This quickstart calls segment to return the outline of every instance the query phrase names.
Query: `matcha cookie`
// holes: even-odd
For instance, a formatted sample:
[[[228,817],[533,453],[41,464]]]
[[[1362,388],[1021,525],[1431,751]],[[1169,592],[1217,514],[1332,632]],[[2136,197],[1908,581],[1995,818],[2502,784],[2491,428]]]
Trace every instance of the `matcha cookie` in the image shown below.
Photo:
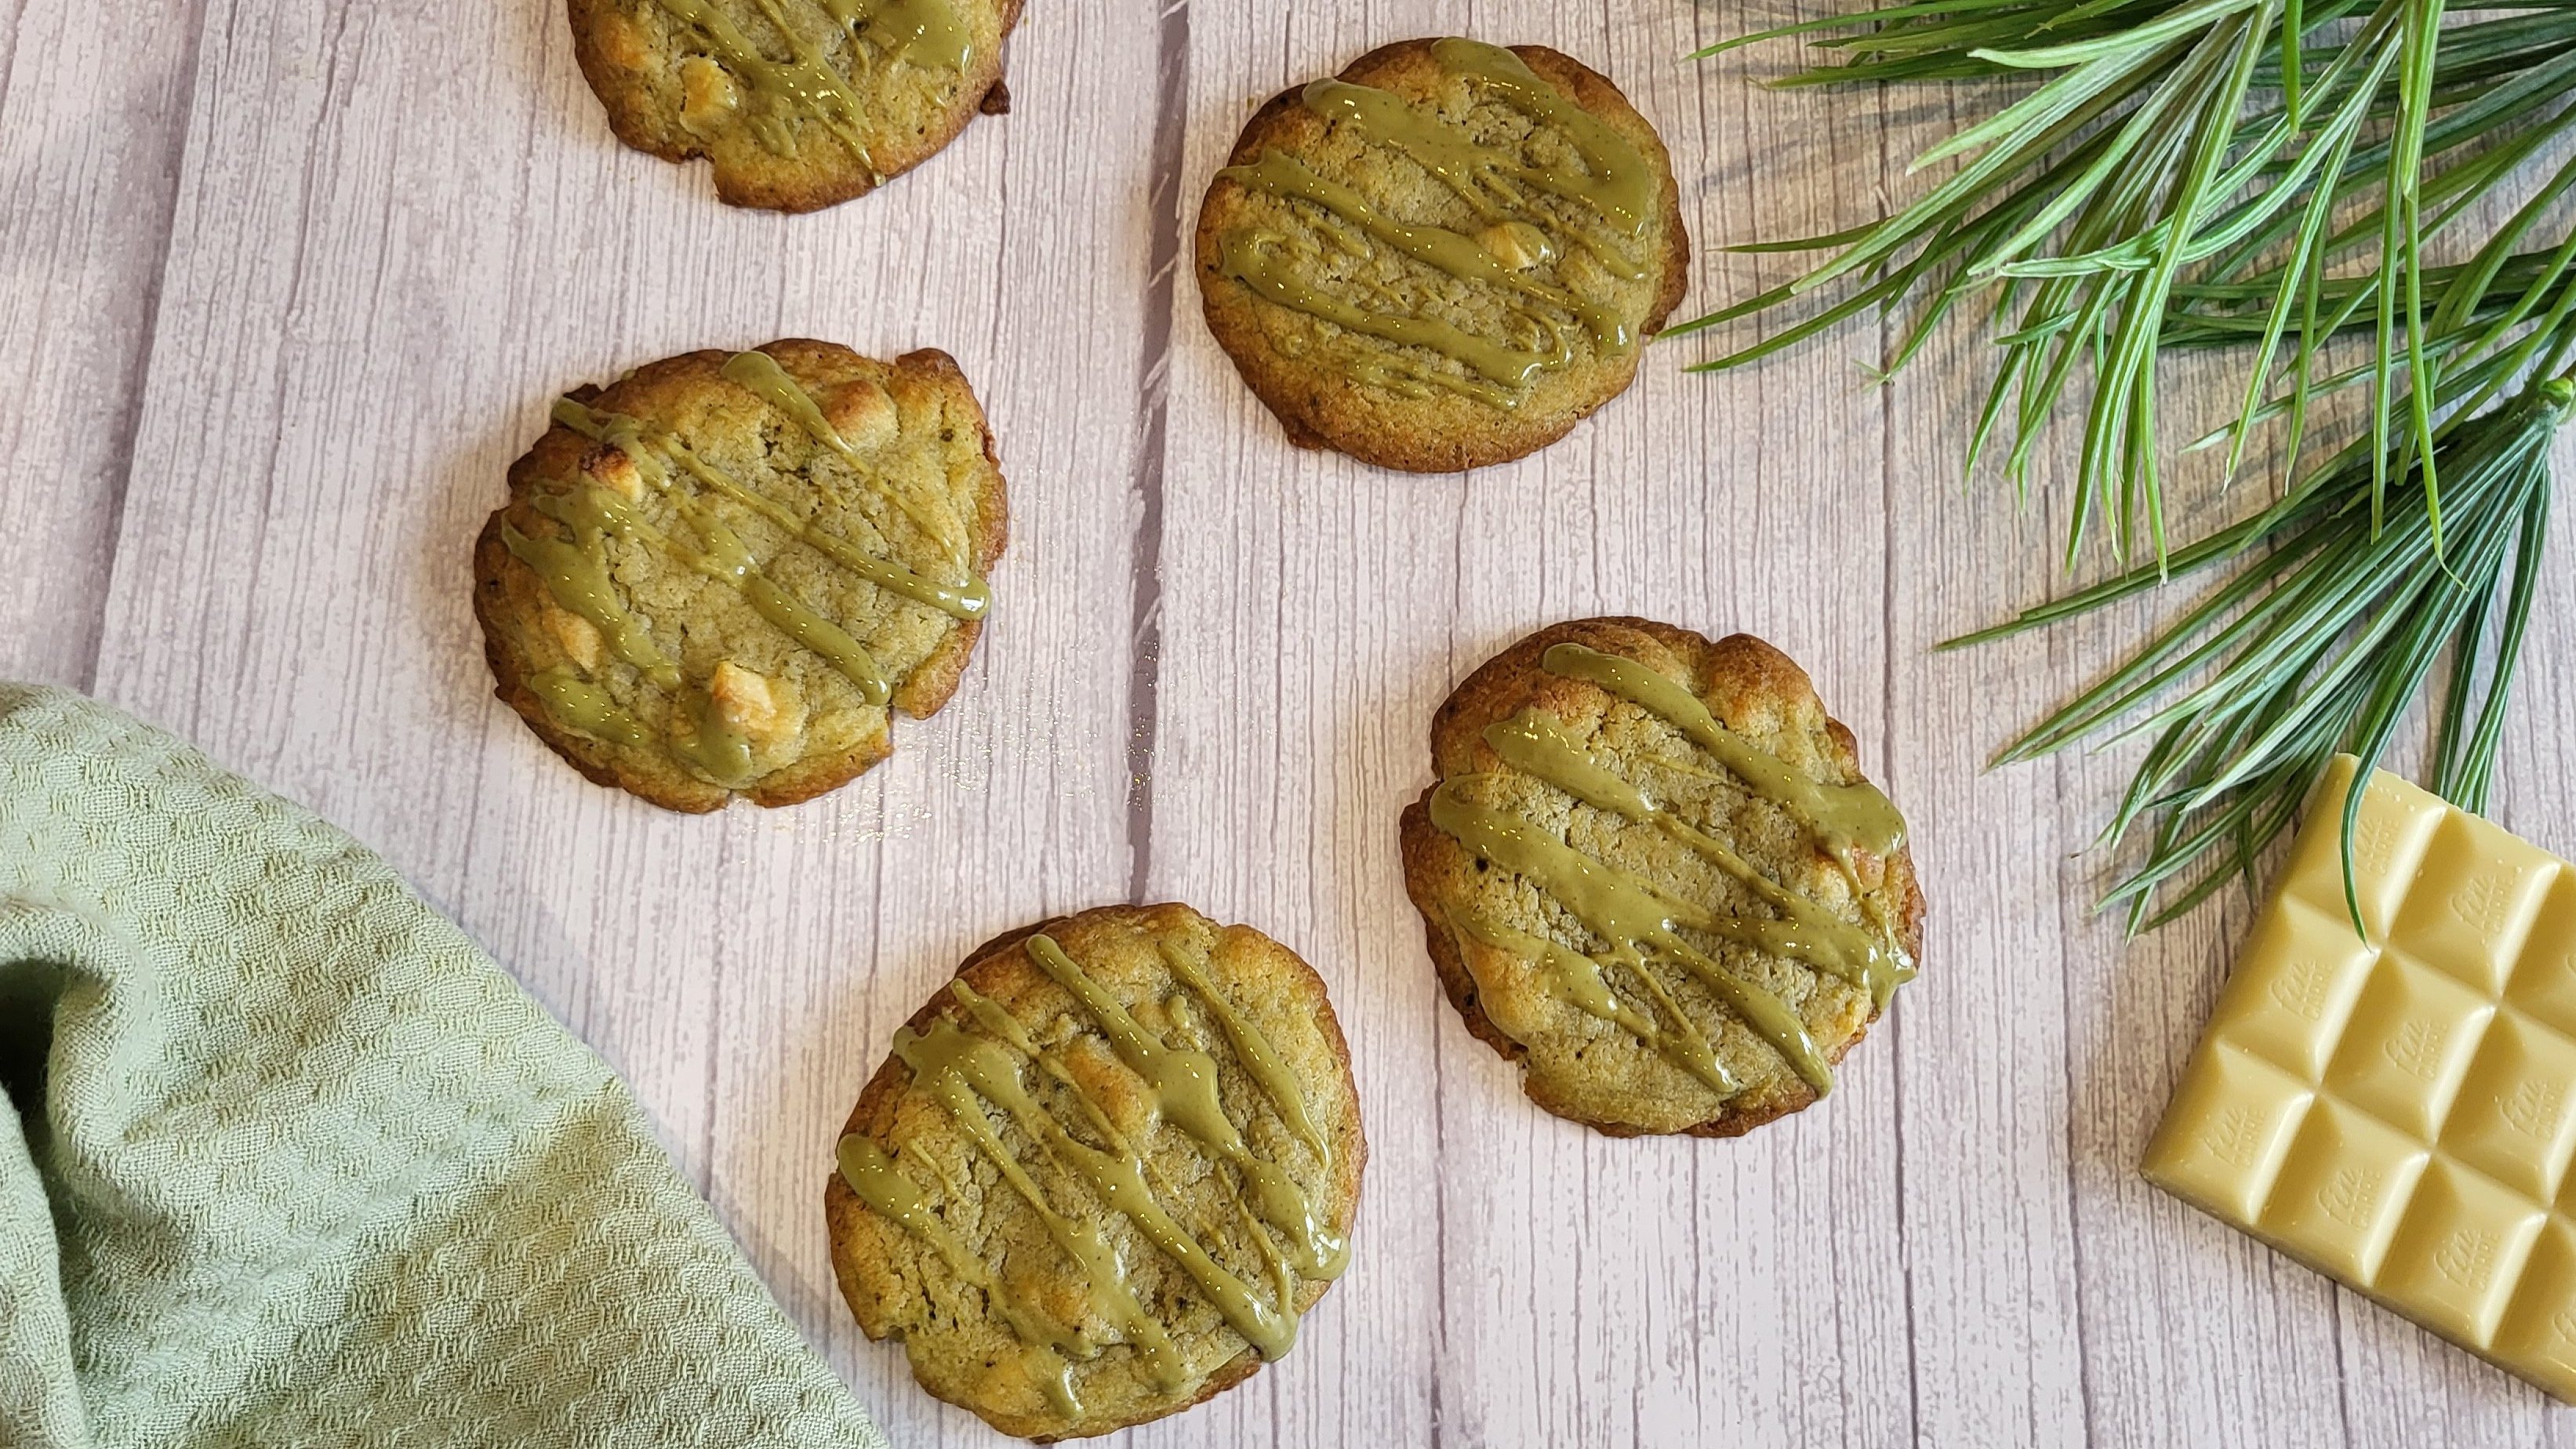
[[[889,710],[926,718],[949,699],[972,652],[990,598],[983,577],[1004,547],[1005,486],[980,406],[953,360],[929,349],[884,364],[829,343],[785,339],[749,353],[697,352],[650,364],[604,388],[584,387],[555,404],[553,426],[509,469],[509,502],[491,516],[475,547],[476,606],[499,696],[583,775],[676,811],[712,811],[737,793],[765,806],[796,803],[839,786],[890,754]]]
[[[1206,194],[1195,239],[1207,323],[1250,387],[1300,446],[1332,448],[1384,467],[1443,472],[1515,459],[1554,441],[1632,382],[1641,345],[1682,297],[1689,250],[1668,157],[1658,136],[1608,80],[1555,50],[1452,39],[1406,41],[1368,53],[1340,74],[1277,96],[1254,116]]]
[[[1020,15],[1020,0],[569,0],[576,59],[620,141],[669,161],[711,160],[719,198],[733,205],[796,212],[812,210],[863,195],[947,146],[977,113],[1003,113],[1002,45]]]
[[[1442,705],[1431,730],[1436,785],[1402,815],[1405,876],[1444,988],[1473,1034],[1522,1066],[1525,1092],[1548,1111],[1616,1136],[1678,1132],[1729,1137],[1806,1106],[1830,1089],[1835,1064],[1913,974],[1924,907],[1898,812],[1859,772],[1853,735],[1825,712],[1804,672],[1774,648],[1746,634],[1718,640],[1643,619],[1596,619],[1556,625],[1520,641],[1476,670]]]
[[[1343,1038],[1320,978],[1291,951],[1246,926],[1222,927],[1183,905],[1099,908],[1010,933],[982,947],[901,1030],[845,1126],[825,1198],[833,1262],[843,1294],[870,1339],[900,1338],[922,1386],[1005,1432],[1042,1441],[1096,1435],[1170,1414],[1230,1388],[1291,1348],[1302,1316],[1343,1271],[1367,1151]]]

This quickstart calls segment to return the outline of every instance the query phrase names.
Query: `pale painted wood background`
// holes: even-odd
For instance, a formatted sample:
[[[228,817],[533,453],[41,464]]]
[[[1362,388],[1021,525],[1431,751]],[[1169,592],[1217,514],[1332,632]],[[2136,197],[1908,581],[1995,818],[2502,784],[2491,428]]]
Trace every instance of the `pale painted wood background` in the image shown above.
[[[1449,32],[1557,45],[1615,76],[1671,142],[1700,250],[1694,305],[1778,275],[1711,244],[1852,223],[1909,189],[1901,164],[1964,98],[1760,90],[1781,51],[1694,67],[1678,55],[1783,12],[1720,1],[1348,0],[1285,6],[1236,0],[1036,0],[1011,48],[1014,109],[876,197],[803,219],[722,209],[704,176],[618,148],[573,67],[558,0],[132,0],[0,0],[0,673],[90,687],[324,813],[388,855],[623,1073],[782,1302],[904,1446],[995,1442],[852,1329],[829,1279],[817,1206],[834,1130],[895,1026],[975,942],[1036,916],[1113,900],[1177,897],[1290,941],[1326,975],[1353,1046],[1374,1149],[1355,1264],[1285,1362],[1208,1407],[1127,1436],[1134,1445],[2508,1445],[2576,1442],[2573,1412],[2145,1188],[2132,1171],[2247,914],[2241,899],[2136,945],[2085,911],[2101,862],[2079,854],[2132,755],[1980,772],[1988,748],[2110,657],[2105,625],[1956,656],[1926,646],[2050,592],[2059,514],[1960,486],[1954,467],[1979,351],[1954,342],[1890,392],[1865,383],[1873,327],[1718,380],[1679,376],[1693,343],[1656,349],[1635,389],[1552,451],[1460,479],[1397,476],[1289,448],[1210,342],[1173,255],[1207,177],[1253,104],[1388,39]],[[1607,611],[1765,635],[1801,659],[1911,819],[1933,906],[1924,970],[1821,1108],[1737,1142],[1611,1141],[1539,1114],[1440,1001],[1396,869],[1395,812],[1427,782],[1427,715],[1459,675],[1532,626]],[[792,811],[676,818],[582,783],[492,700],[467,602],[467,544],[555,392],[671,352],[790,334],[954,352],[988,401],[1014,494],[996,617],[958,699],[861,784]],[[2576,798],[2559,738],[2576,705],[2567,511],[2499,790],[2502,819],[2562,853],[2576,848]]]

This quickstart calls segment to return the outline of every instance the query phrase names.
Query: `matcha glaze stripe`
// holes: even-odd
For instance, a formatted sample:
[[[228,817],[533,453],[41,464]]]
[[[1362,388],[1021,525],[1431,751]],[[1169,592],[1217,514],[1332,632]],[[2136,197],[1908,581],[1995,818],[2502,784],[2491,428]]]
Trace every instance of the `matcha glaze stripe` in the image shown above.
[[[1815,899],[1771,879],[1727,844],[1671,814],[1639,787],[1594,760],[1550,715],[1529,709],[1485,728],[1482,739],[1506,765],[1588,805],[1666,834],[1716,865],[1778,913],[1769,919],[1716,912],[1573,847],[1556,831],[1466,798],[1468,789],[1490,777],[1470,773],[1445,778],[1428,805],[1432,823],[1480,858],[1526,878],[1575,917],[1645,984],[1669,1027],[1621,1002],[1593,958],[1467,912],[1447,913],[1453,932],[1529,962],[1550,994],[1627,1031],[1725,1098],[1739,1090],[1649,963],[1678,964],[1769,1045],[1820,1097],[1831,1090],[1831,1068],[1798,1014],[1774,994],[1736,974],[1678,934],[1692,929],[1806,964],[1862,988],[1879,1008],[1915,973],[1901,946],[1841,919]],[[1824,785],[1727,729],[1690,690],[1648,664],[1561,642],[1541,658],[1548,673],[1585,681],[1658,717],[1717,759],[1727,773],[1801,822],[1849,873],[1863,852],[1883,862],[1903,841],[1902,818],[1873,785]]]
[[[891,67],[900,62],[962,74],[973,57],[972,39],[962,18],[945,0],[814,0],[803,6],[846,37],[853,62],[846,76],[798,25],[783,0],[753,0],[790,55],[785,61],[770,57],[711,0],[657,0],[662,11],[700,36],[713,58],[760,102],[813,121],[842,143],[875,180],[881,180],[863,137],[868,105],[852,87],[862,39],[875,46],[878,66]],[[783,157],[796,155],[797,136],[780,115],[750,117],[751,132],[765,148]]]
[[[881,1148],[865,1137],[844,1136],[837,1145],[837,1166],[842,1177],[869,1206],[928,1242],[958,1278],[981,1292],[1021,1342],[1032,1374],[1052,1402],[1065,1413],[1078,1413],[1079,1405],[1070,1384],[1070,1358],[1088,1358],[1098,1351],[1089,1339],[1057,1323],[1020,1300],[991,1268],[955,1237],[929,1206],[919,1187]]]
[[[658,488],[669,485],[665,457],[680,463],[700,483],[734,503],[763,516],[839,566],[891,592],[970,622],[989,612],[989,585],[961,569],[958,583],[942,582],[865,551],[847,538],[826,531],[711,464],[667,430],[649,430],[641,420],[621,414],[598,412],[565,397],[555,404],[553,419],[627,454]],[[864,470],[891,502],[911,516],[901,491]],[[807,396],[806,407],[827,430],[818,409]],[[849,448],[833,433],[837,451]],[[792,388],[795,384],[780,371],[778,378]],[[923,529],[938,539],[938,530]]]
[[[733,355],[721,370],[725,378],[753,393],[796,424],[816,442],[831,450],[864,478],[876,478],[884,495],[926,534],[937,541],[962,571],[968,555],[964,530],[943,500],[928,504],[883,475],[873,472],[860,452],[827,419],[815,399],[766,353],[755,350]],[[959,595],[914,577],[909,588],[888,583],[899,592],[953,611]],[[789,517],[772,514],[785,526],[803,529]],[[959,617],[973,617],[981,608],[977,602]],[[835,490],[824,490],[837,503],[842,502]],[[883,567],[881,562],[861,556],[867,564]]]
[[[586,478],[564,492],[536,495],[530,506],[565,526],[570,538],[530,535],[505,522],[500,536],[510,552],[537,574],[557,604],[596,627],[611,652],[654,684],[678,695],[674,713],[688,729],[668,742],[669,753],[720,786],[746,784],[752,772],[750,741],[721,720],[704,685],[689,685],[625,603],[607,569],[603,540],[609,534],[655,551],[738,593],[765,622],[851,680],[869,706],[886,705],[893,687],[872,654],[844,629],[768,577],[709,502],[678,487],[675,465],[716,496],[761,516],[837,566],[888,592],[970,622],[989,612],[989,587],[962,568],[963,542],[957,531],[877,470],[834,428],[810,394],[765,353],[752,350],[731,357],[721,371],[834,453],[959,562],[960,582],[944,583],[861,549],[709,462],[675,434],[629,415],[593,409],[567,396],[553,406],[553,420],[626,456],[646,485],[670,502],[702,541],[692,548],[647,522],[628,499]],[[631,748],[651,747],[655,736],[597,683],[559,665],[531,675],[527,684],[550,715],[570,728]],[[840,496],[809,468],[808,481],[829,500]]]
[[[1589,682],[1665,719],[1760,794],[1783,805],[1816,831],[1825,848],[1850,869],[1857,851],[1884,858],[1904,843],[1903,819],[1881,791],[1866,783],[1845,786],[1820,783],[1729,731],[1692,692],[1668,676],[1640,662],[1564,642],[1547,650],[1542,666],[1552,673]]]
[[[1352,378],[1418,393],[1435,386],[1508,410],[1517,408],[1541,375],[1570,366],[1575,352],[1557,311],[1577,318],[1602,356],[1623,355],[1635,345],[1633,326],[1610,306],[1522,274],[1560,263],[1568,244],[1582,248],[1617,279],[1641,281],[1646,269],[1626,248],[1646,238],[1658,191],[1656,171],[1631,142],[1558,91],[1507,48],[1451,37],[1432,46],[1437,63],[1567,139],[1582,167],[1537,167],[1476,141],[1448,119],[1382,89],[1333,79],[1315,81],[1301,93],[1301,104],[1319,118],[1354,131],[1366,144],[1403,153],[1456,195],[1487,227],[1477,235],[1393,220],[1350,187],[1321,176],[1276,148],[1219,174],[1253,191],[1306,204],[1366,237],[1461,282],[1501,290],[1507,313],[1547,343],[1536,349],[1471,332],[1439,319],[1369,307],[1333,294],[1288,263],[1299,248],[1277,233],[1237,227],[1219,239],[1220,269],[1262,298],[1366,338],[1434,352],[1467,370],[1466,378],[1423,366],[1379,348],[1356,346],[1343,360]],[[1511,183],[1581,205],[1607,232],[1565,224],[1563,238],[1513,190]]]
[[[1251,1149],[1223,1108],[1216,1060],[1198,1047],[1177,1047],[1146,1028],[1051,937],[1039,932],[1021,948],[1083,1010],[1145,1089],[1151,1124],[1168,1122],[1222,1173],[1232,1204],[1252,1230],[1251,1237],[1270,1264],[1274,1304],[1213,1258],[1158,1200],[1143,1147],[1120,1130],[1053,1049],[1040,1047],[1016,1018],[958,978],[950,988],[983,1035],[936,1016],[924,1032],[898,1031],[893,1051],[912,1072],[913,1086],[939,1105],[1042,1222],[1085,1286],[1090,1312],[1135,1347],[1159,1384],[1176,1389],[1188,1378],[1164,1327],[1143,1309],[1103,1229],[1112,1216],[1126,1219],[1264,1359],[1276,1359],[1294,1344],[1298,1277],[1331,1280],[1347,1266],[1348,1243],[1322,1222],[1311,1199],[1278,1163]],[[854,1133],[840,1139],[840,1177],[869,1208],[925,1240],[969,1284],[985,1290],[1051,1402],[1069,1415],[1081,1412],[1067,1359],[1089,1360],[1102,1348],[1016,1300],[985,1263],[957,1269],[954,1235],[912,1181],[875,1142]],[[1175,977],[1210,1015],[1287,1133],[1328,1165],[1330,1150],[1308,1111],[1301,1086],[1276,1049],[1184,950],[1165,942],[1162,952]],[[1078,1217],[1049,1197],[994,1127],[986,1106],[996,1107],[1107,1211]],[[1079,1139],[1040,1106],[1022,1074],[1027,1062],[1063,1088],[1101,1147]]]

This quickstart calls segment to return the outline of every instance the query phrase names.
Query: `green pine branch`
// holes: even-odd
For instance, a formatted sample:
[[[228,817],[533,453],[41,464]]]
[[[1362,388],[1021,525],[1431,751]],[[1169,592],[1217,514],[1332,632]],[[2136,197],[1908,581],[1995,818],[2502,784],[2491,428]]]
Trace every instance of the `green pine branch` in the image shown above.
[[[1966,465],[1991,457],[2024,494],[2035,449],[2065,418],[2082,418],[2065,559],[2071,569],[2098,530],[2130,568],[1953,646],[2035,629],[2208,569],[2223,579],[2098,682],[2004,749],[2002,761],[2139,735],[2153,740],[2102,841],[2140,857],[2108,894],[2138,930],[2169,920],[2252,867],[2338,750],[2376,761],[2445,656],[2453,663],[2435,726],[2434,786],[2468,809],[2484,805],[2550,506],[2549,441],[2569,410],[2576,313],[2576,158],[2541,173],[2576,126],[2576,0],[2541,0],[2450,22],[2440,0],[1922,0],[1745,36],[1699,53],[1799,35],[1839,60],[1785,79],[1788,86],[2026,76],[2034,83],[1915,160],[1951,169],[1896,214],[1864,227],[1738,249],[1822,254],[1797,278],[1672,329],[1668,336],[1769,319],[1770,333],[1690,370],[1726,371],[1811,340],[1864,311],[1908,313],[1883,372],[1897,374],[1963,302],[1982,306],[1998,353]],[[2278,429],[2282,496],[2255,517],[2179,545],[2169,534],[2162,479],[2170,451],[2224,444],[2231,479],[2264,429]],[[2227,350],[2244,361],[2230,424],[2197,440],[2162,437],[2158,363],[2167,351]],[[2321,405],[2356,389],[2363,435],[2322,461],[2307,458]],[[2433,245],[2467,260],[2429,262]]]

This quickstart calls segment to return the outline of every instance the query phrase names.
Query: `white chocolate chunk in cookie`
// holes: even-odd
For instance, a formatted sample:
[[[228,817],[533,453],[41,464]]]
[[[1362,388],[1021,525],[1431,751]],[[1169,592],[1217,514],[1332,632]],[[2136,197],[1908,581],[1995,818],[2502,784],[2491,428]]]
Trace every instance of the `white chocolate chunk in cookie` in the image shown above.
[[[706,56],[690,56],[678,67],[682,89],[681,122],[693,131],[704,131],[719,123],[739,105],[739,94],[734,84],[718,63]]]
[[[1557,257],[1557,248],[1545,232],[1524,222],[1506,220],[1488,227],[1477,234],[1477,241],[1488,254],[1503,265],[1516,271],[1523,271],[1554,262]]]
[[[727,725],[758,742],[772,742],[802,731],[804,713],[789,689],[756,672],[728,660],[718,663],[709,681],[709,696]]]
[[[549,601],[544,607],[544,618],[547,627],[570,659],[585,673],[595,673],[603,660],[604,639],[599,629],[588,620]]]
[[[608,449],[600,452],[585,468],[586,475],[598,485],[633,502],[642,500],[644,486],[641,471],[635,461],[622,451]]]
[[[895,403],[887,390],[873,381],[862,379],[834,388],[822,406],[826,417],[840,437],[855,450],[866,451],[882,447],[894,439],[900,427]]]

